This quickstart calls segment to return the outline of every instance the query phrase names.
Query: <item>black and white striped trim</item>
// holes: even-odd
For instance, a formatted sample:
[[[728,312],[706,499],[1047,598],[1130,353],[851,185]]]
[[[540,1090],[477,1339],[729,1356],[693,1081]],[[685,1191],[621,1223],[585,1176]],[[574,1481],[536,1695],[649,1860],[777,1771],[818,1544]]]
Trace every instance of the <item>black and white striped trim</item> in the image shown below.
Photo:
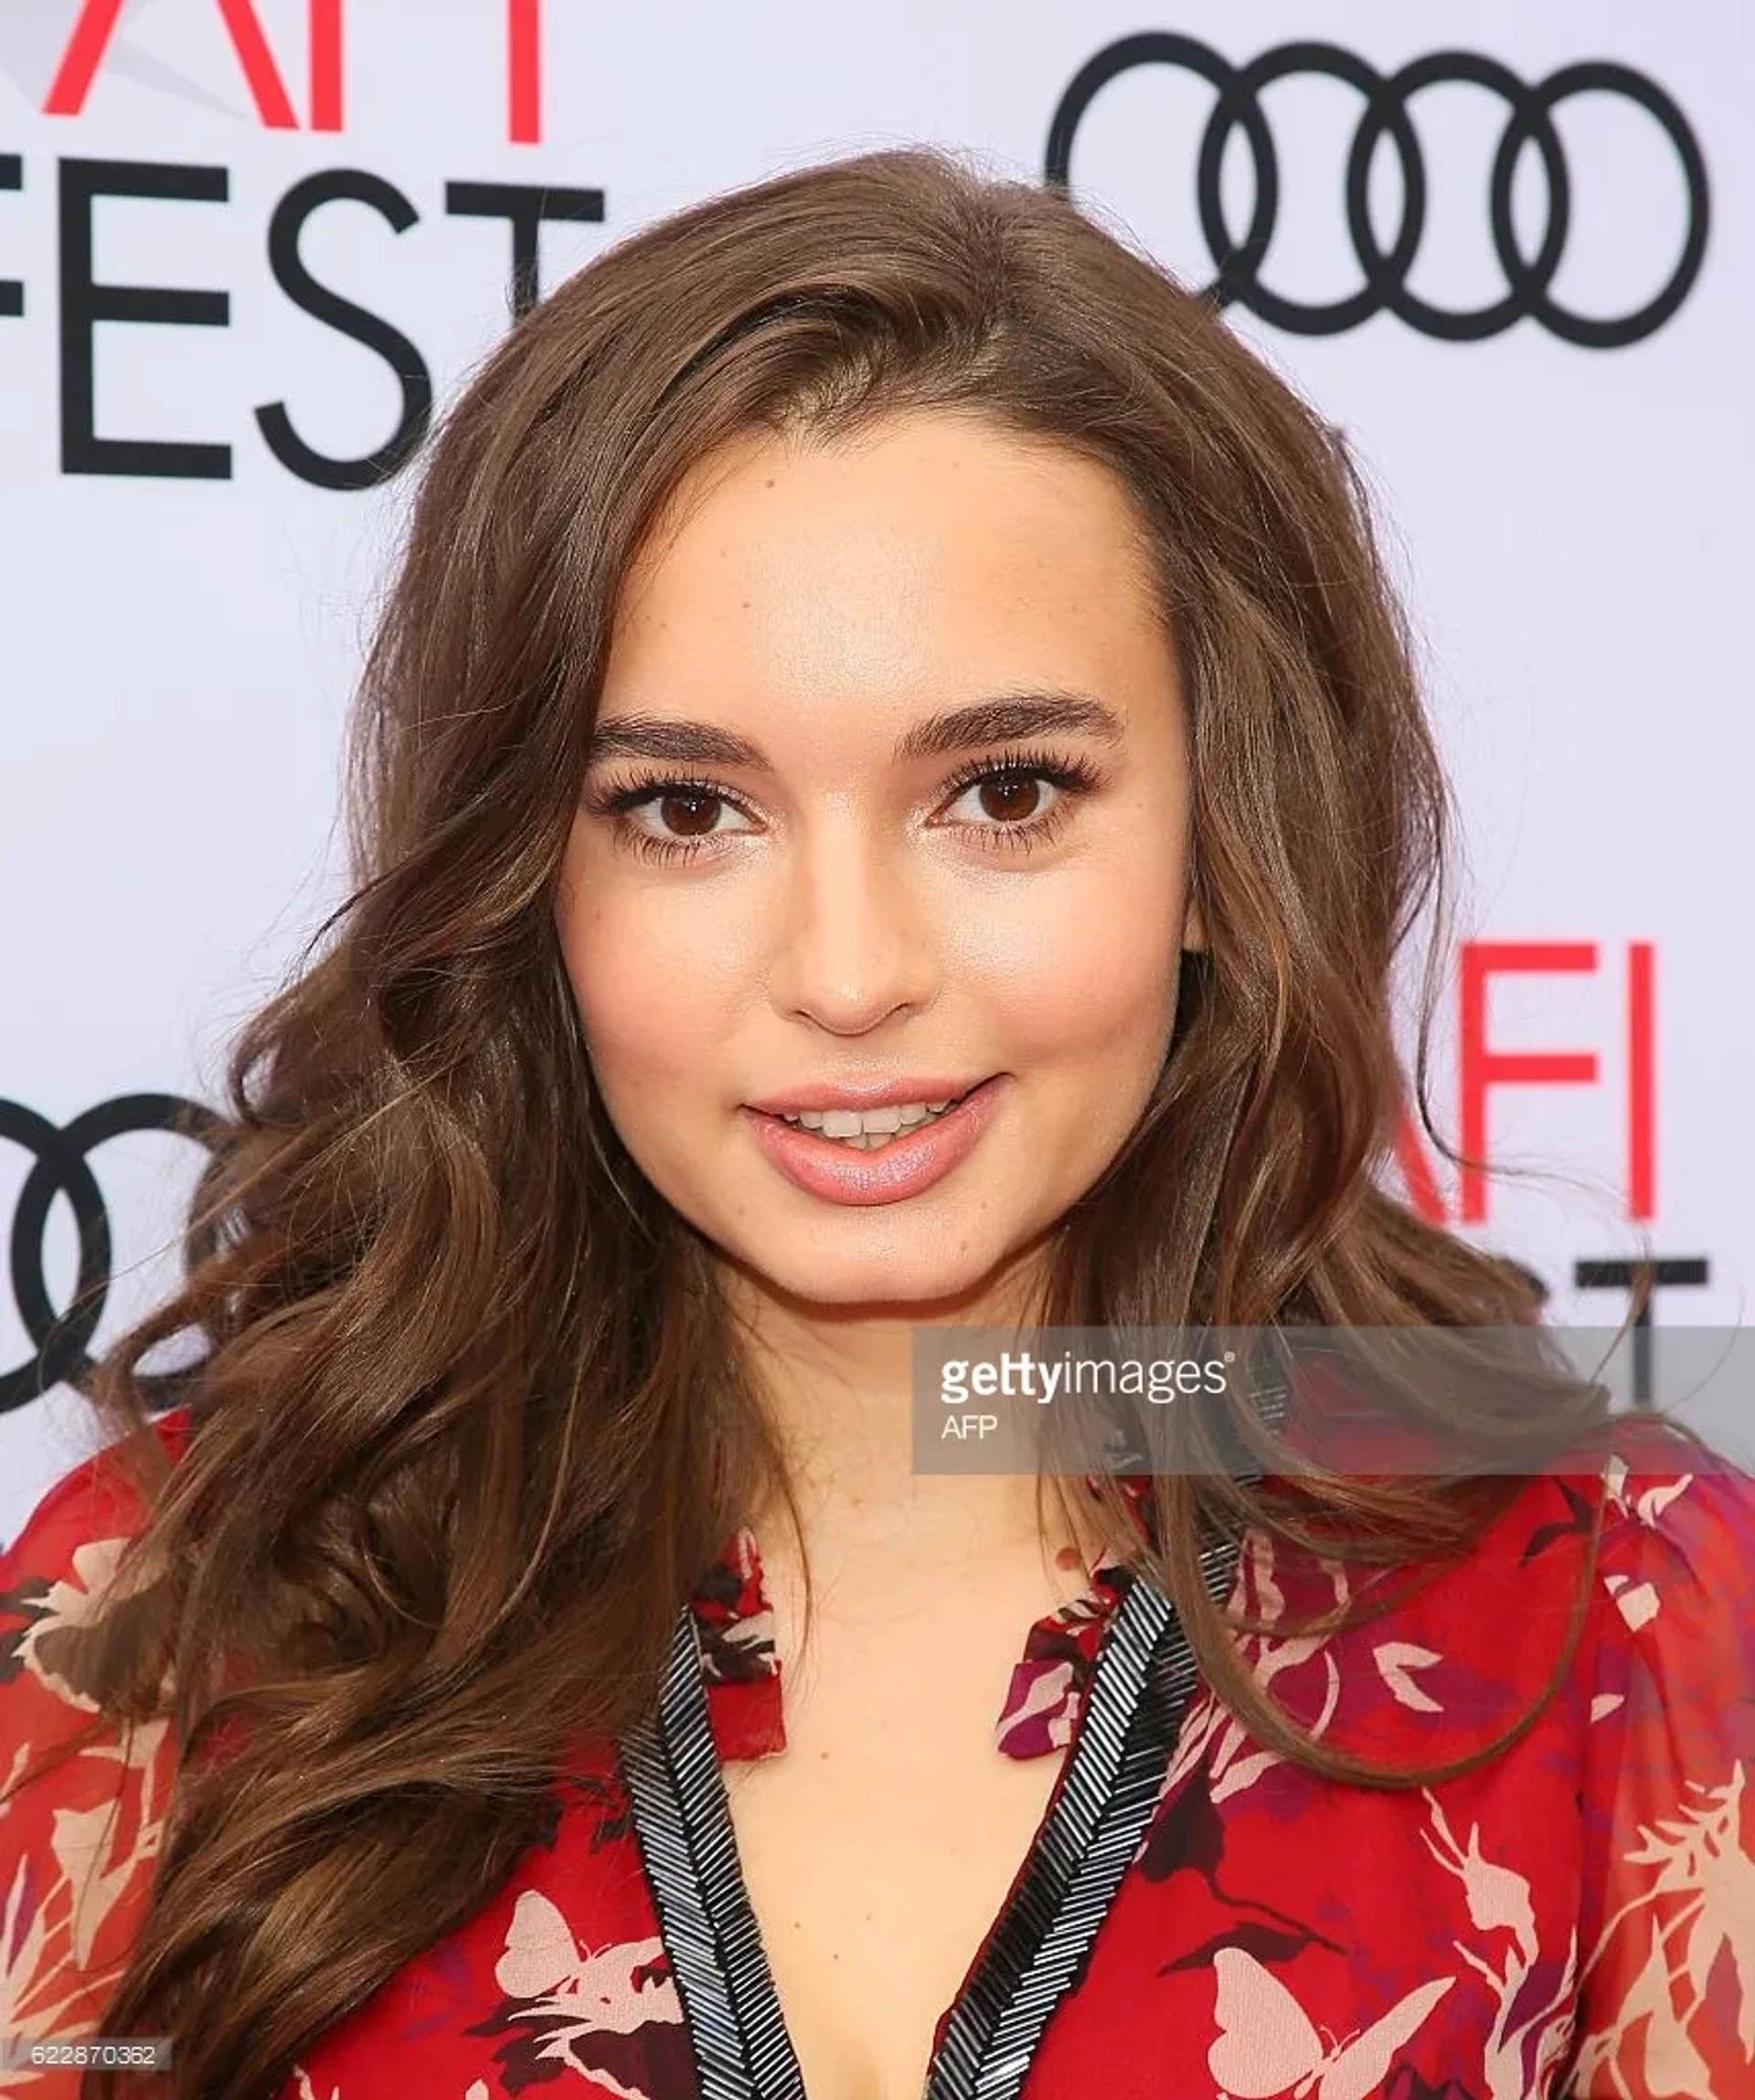
[[[619,1747],[637,1836],[695,2055],[701,2100],[807,2100],[803,2079],[782,2017],[739,1865],[703,1679],[698,1631],[692,1608],[686,1604],[677,1616],[656,1719],[631,1733]]]
[[[1049,2016],[1078,1977],[1150,1818],[1197,1673],[1173,1605],[1156,1585],[1120,1570],[1125,1594],[1101,1638],[1067,1761],[1007,1907],[952,2008],[927,2076],[923,2100],[1008,2100],[1018,2093]],[[692,2044],[702,2100],[807,2100],[744,1881],[710,1721],[694,1612],[686,1605],[678,1617],[656,1717],[620,1745],[634,1825]],[[1223,1603],[1237,1562],[1237,1541],[1225,1539],[1201,1555],[1207,1591]]]
[[[925,2088],[925,2100],[1010,2100],[1019,2093],[1048,2020],[1080,1977],[1152,1813],[1198,1671],[1170,1600],[1154,1585],[1125,1572],[1126,1593],[1100,1649],[1076,1737],[1049,1812],[1012,1900],[952,2011]],[[1208,1593],[1224,1602],[1237,1558],[1236,1543],[1224,1540],[1201,1556]]]

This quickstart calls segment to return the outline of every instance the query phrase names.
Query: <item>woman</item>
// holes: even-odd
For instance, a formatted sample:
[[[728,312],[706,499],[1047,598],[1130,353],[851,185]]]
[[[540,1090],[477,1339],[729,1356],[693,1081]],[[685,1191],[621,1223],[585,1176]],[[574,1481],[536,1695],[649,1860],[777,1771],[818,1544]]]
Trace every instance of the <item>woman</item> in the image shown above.
[[[1197,303],[1049,191],[983,180],[924,150],[849,159],[705,203],[622,242],[543,302],[487,359],[436,441],[354,724],[356,889],[333,943],[243,1032],[189,1288],[106,1359],[98,1398],[120,1442],[59,1484],[2,1562],[5,2027],[34,2035],[171,2036],[173,2070],[61,2089],[346,2100],[392,2091],[483,2100],[558,2078],[580,2095],[889,2100],[895,2095],[1488,2096],[1755,2092],[1749,1482],[1668,1432],[1605,1427],[1601,1392],[1530,1351],[1526,1385],[1426,1410],[1425,1424],[1494,1457],[1465,1476],[1292,1464],[1320,1380],[1226,1400],[1154,1471],[916,1470],[912,1343],[962,1327],[1509,1329],[1530,1316],[1527,1285],[1377,1186],[1402,1083],[1391,1033],[1391,961],[1439,872],[1445,796],[1395,611],[1337,439]],[[212,1346],[154,1422],[141,1358],[190,1327]],[[1222,1429],[1251,1463],[1186,1462]]]

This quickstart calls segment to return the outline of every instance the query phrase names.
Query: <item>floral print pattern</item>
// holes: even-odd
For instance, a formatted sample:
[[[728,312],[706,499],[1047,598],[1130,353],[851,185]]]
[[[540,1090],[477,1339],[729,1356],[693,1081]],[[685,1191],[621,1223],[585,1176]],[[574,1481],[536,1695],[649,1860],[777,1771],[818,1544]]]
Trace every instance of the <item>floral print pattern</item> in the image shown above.
[[[1360,1787],[1329,1780],[1255,1741],[1205,1688],[1191,1701],[1145,1830],[1085,1967],[1055,2010],[1023,2083],[1026,2100],[1752,2100],[1755,2077],[1755,1482],[1727,1467],[1688,1472],[1662,1445],[1608,1466],[1602,1543],[1582,1640],[1537,1723],[1484,1766],[1419,1787]],[[385,2090],[489,2100],[552,2085],[582,2100],[695,2100],[697,2089],[683,2007],[643,1870],[613,1747],[580,1742],[557,1779],[551,1824],[484,1908],[303,2052],[277,2100],[370,2100]],[[1347,1566],[1249,1535],[1232,1597],[1270,1629],[1239,1638],[1251,1673],[1317,1741],[1397,1763],[1459,1759],[1523,1711],[1553,1672],[1600,1486],[1591,1474],[1531,1478],[1467,1559],[1390,1606],[1324,1636],[1276,1636],[1276,1622],[1356,1598]],[[69,2038],[94,2032],[149,1884],[171,1775],[164,1726],[90,1745],[50,1780],[0,1806],[0,2032]],[[138,1516],[100,1455],[59,1481],[0,1561],[0,1780],[94,1711],[65,1634],[90,1614]],[[715,1740],[725,1760],[784,1754],[782,1681],[755,1537],[733,1538],[693,1597]],[[1101,1560],[1082,1597],[1029,1627],[994,1724],[997,1752],[1019,1758],[1062,1749],[1076,1731],[1097,1645],[1121,1591]],[[73,2073],[0,2070],[0,2095],[72,2095]],[[182,1412],[156,1424],[174,1457],[188,1433]]]

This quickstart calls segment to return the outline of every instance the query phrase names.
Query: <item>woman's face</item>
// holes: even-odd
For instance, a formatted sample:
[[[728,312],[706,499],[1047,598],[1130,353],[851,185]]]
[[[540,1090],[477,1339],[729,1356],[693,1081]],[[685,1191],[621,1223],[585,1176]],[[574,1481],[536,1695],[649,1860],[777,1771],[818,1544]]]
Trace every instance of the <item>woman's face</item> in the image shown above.
[[[632,576],[617,613],[597,729],[558,892],[558,928],[601,1097],[629,1152],[660,1193],[739,1267],[770,1289],[824,1306],[949,1303],[963,1318],[1000,1279],[1027,1275],[1054,1224],[1099,1178],[1129,1135],[1162,1068],[1175,1016],[1179,947],[1202,943],[1187,907],[1187,791],[1179,682],[1122,485],[1098,464],[965,415],[917,413],[888,419],[848,448],[751,435],[696,470]],[[782,1124],[752,1104],[836,1087],[888,1090],[922,1106],[981,1085],[963,1106],[871,1151]],[[947,720],[1004,704],[1011,720]]]

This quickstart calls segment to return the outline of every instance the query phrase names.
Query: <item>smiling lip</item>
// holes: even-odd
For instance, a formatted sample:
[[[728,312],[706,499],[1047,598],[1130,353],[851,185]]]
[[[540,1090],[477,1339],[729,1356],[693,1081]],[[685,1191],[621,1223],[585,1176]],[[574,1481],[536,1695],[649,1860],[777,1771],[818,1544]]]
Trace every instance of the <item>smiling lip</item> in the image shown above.
[[[817,1111],[872,1109],[954,1100],[970,1092],[982,1082],[937,1076],[871,1084],[827,1083],[805,1086],[746,1104],[757,1113],[775,1116]]]
[[[975,1085],[955,1107],[894,1137],[876,1152],[855,1148],[782,1121],[778,1114],[746,1107],[745,1111],[757,1141],[770,1163],[794,1186],[826,1201],[851,1206],[871,1206],[897,1202],[920,1194],[941,1180],[969,1155],[997,1111],[1007,1089],[1005,1073]],[[868,1101],[859,1105],[890,1105],[884,1101]],[[916,1093],[901,1099],[918,1101],[923,1097]]]

